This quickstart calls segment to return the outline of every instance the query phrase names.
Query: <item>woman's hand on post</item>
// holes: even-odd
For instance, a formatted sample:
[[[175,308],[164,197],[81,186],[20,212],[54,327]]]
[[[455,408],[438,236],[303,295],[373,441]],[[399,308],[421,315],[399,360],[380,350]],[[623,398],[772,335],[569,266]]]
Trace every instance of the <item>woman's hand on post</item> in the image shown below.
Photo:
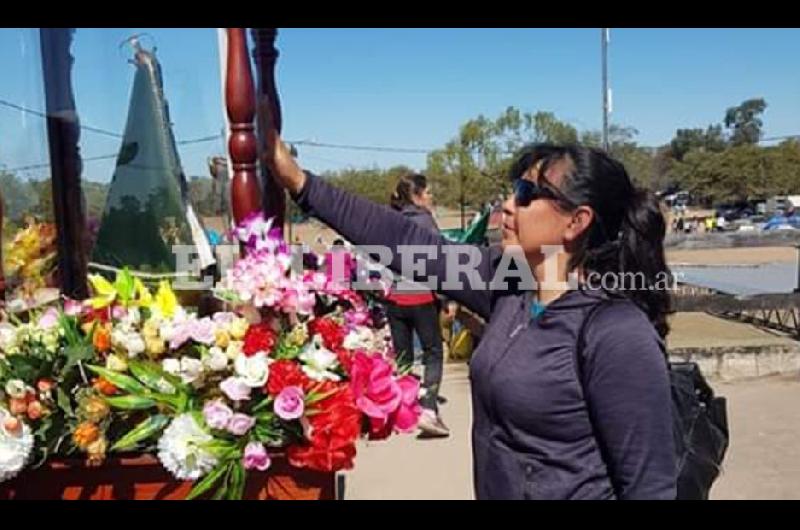
[[[273,121],[270,115],[268,115],[267,123],[269,124],[266,133],[266,140],[262,157],[262,162],[266,164],[270,172],[277,184],[295,194],[301,192],[306,180],[306,176],[292,155],[290,150],[282,140],[278,132],[273,125]]]

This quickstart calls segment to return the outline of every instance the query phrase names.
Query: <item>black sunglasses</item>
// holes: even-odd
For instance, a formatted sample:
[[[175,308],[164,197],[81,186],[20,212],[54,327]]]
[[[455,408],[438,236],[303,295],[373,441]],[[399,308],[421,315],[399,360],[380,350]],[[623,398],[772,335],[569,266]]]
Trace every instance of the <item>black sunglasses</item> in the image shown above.
[[[541,198],[558,201],[571,208],[575,208],[577,206],[562,194],[550,187],[540,186],[538,183],[527,179],[519,178],[514,181],[513,186],[516,207],[526,207],[534,200]]]

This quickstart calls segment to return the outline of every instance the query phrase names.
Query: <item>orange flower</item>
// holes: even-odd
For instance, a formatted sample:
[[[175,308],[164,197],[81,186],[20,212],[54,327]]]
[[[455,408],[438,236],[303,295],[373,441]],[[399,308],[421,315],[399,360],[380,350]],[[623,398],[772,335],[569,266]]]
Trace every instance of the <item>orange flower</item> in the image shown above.
[[[108,328],[104,326],[98,326],[95,330],[93,337],[93,345],[98,351],[102,352],[106,352],[110,349],[111,345],[111,336],[110,332]]]
[[[73,433],[72,439],[75,445],[82,449],[85,449],[98,439],[100,435],[100,430],[94,423],[88,422],[80,423]]]
[[[33,401],[28,404],[27,409],[27,413],[28,417],[32,420],[36,420],[40,418],[45,414],[45,410],[40,401]]]
[[[51,390],[56,384],[50,379],[42,379],[37,382],[37,389],[41,392],[45,393]]]
[[[26,399],[15,398],[11,398],[9,402],[9,409],[12,414],[16,415],[20,414],[24,414],[27,412],[28,406]]]
[[[17,433],[21,428],[22,424],[17,418],[13,417],[8,417],[3,421],[3,426],[6,431],[12,435]]]
[[[93,379],[93,388],[97,390],[103,394],[109,396],[114,395],[117,391],[117,387],[103,377]]]
[[[98,466],[102,464],[106,456],[107,442],[106,438],[102,436],[86,447],[87,455],[88,453],[87,465],[92,466]]]
[[[93,422],[100,422],[109,414],[110,410],[109,406],[101,397],[93,396],[85,399],[81,404],[81,412],[86,419]]]

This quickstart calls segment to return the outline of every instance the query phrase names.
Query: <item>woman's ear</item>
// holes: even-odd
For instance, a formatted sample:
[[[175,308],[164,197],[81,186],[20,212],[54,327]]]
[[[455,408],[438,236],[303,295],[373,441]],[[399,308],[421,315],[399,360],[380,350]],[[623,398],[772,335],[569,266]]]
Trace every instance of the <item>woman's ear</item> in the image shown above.
[[[588,230],[591,225],[595,215],[592,208],[584,205],[585,206],[580,206],[574,211],[565,231],[564,236],[565,242],[570,243],[577,240]]]

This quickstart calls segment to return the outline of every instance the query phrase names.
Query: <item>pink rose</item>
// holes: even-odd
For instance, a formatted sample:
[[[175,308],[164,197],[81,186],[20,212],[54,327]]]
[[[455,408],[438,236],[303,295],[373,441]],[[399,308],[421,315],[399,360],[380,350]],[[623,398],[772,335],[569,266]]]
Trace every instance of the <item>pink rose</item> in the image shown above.
[[[370,315],[368,311],[364,310],[351,310],[344,313],[345,321],[347,325],[350,329],[360,326],[369,325],[370,321]]]
[[[255,423],[255,418],[241,413],[234,413],[228,422],[227,429],[229,433],[239,436],[246,434],[251,429]]]
[[[370,426],[369,439],[378,440],[388,437],[392,432],[407,433],[415,430],[422,410],[418,400],[420,385],[418,378],[408,375],[396,380],[401,390],[401,402],[397,410],[385,419],[369,418]]]
[[[209,401],[204,407],[203,412],[204,418],[208,426],[214,429],[222,430],[226,428],[233,415],[233,411],[220,400]]]
[[[370,355],[358,350],[353,356],[351,372],[351,385],[357,407],[365,414],[371,418],[383,420],[396,411],[401,402],[402,396],[400,385],[394,379],[391,365],[385,359],[378,355]]]
[[[277,416],[284,420],[292,420],[302,417],[304,410],[304,392],[300,387],[294,386],[287,386],[280,392],[275,401],[274,406],[274,410]]]
[[[263,444],[256,442],[249,442],[245,448],[243,462],[245,469],[256,469],[262,471],[267,470],[270,466],[271,460]]]
[[[241,401],[250,399],[251,387],[247,385],[244,381],[237,377],[231,376],[220,383],[220,388],[225,395],[230,399],[234,401]]]
[[[397,383],[401,390],[401,402],[396,413],[394,426],[396,431],[403,433],[411,432],[416,429],[419,418],[422,412],[418,399],[420,387],[420,383],[418,379],[409,375],[398,378]]]
[[[39,319],[37,323],[37,326],[44,330],[48,330],[54,327],[58,324],[59,315],[57,310],[51,307],[44,312]]]
[[[64,303],[64,313],[68,316],[80,316],[84,311],[84,306],[82,302],[74,300],[67,298]]]

